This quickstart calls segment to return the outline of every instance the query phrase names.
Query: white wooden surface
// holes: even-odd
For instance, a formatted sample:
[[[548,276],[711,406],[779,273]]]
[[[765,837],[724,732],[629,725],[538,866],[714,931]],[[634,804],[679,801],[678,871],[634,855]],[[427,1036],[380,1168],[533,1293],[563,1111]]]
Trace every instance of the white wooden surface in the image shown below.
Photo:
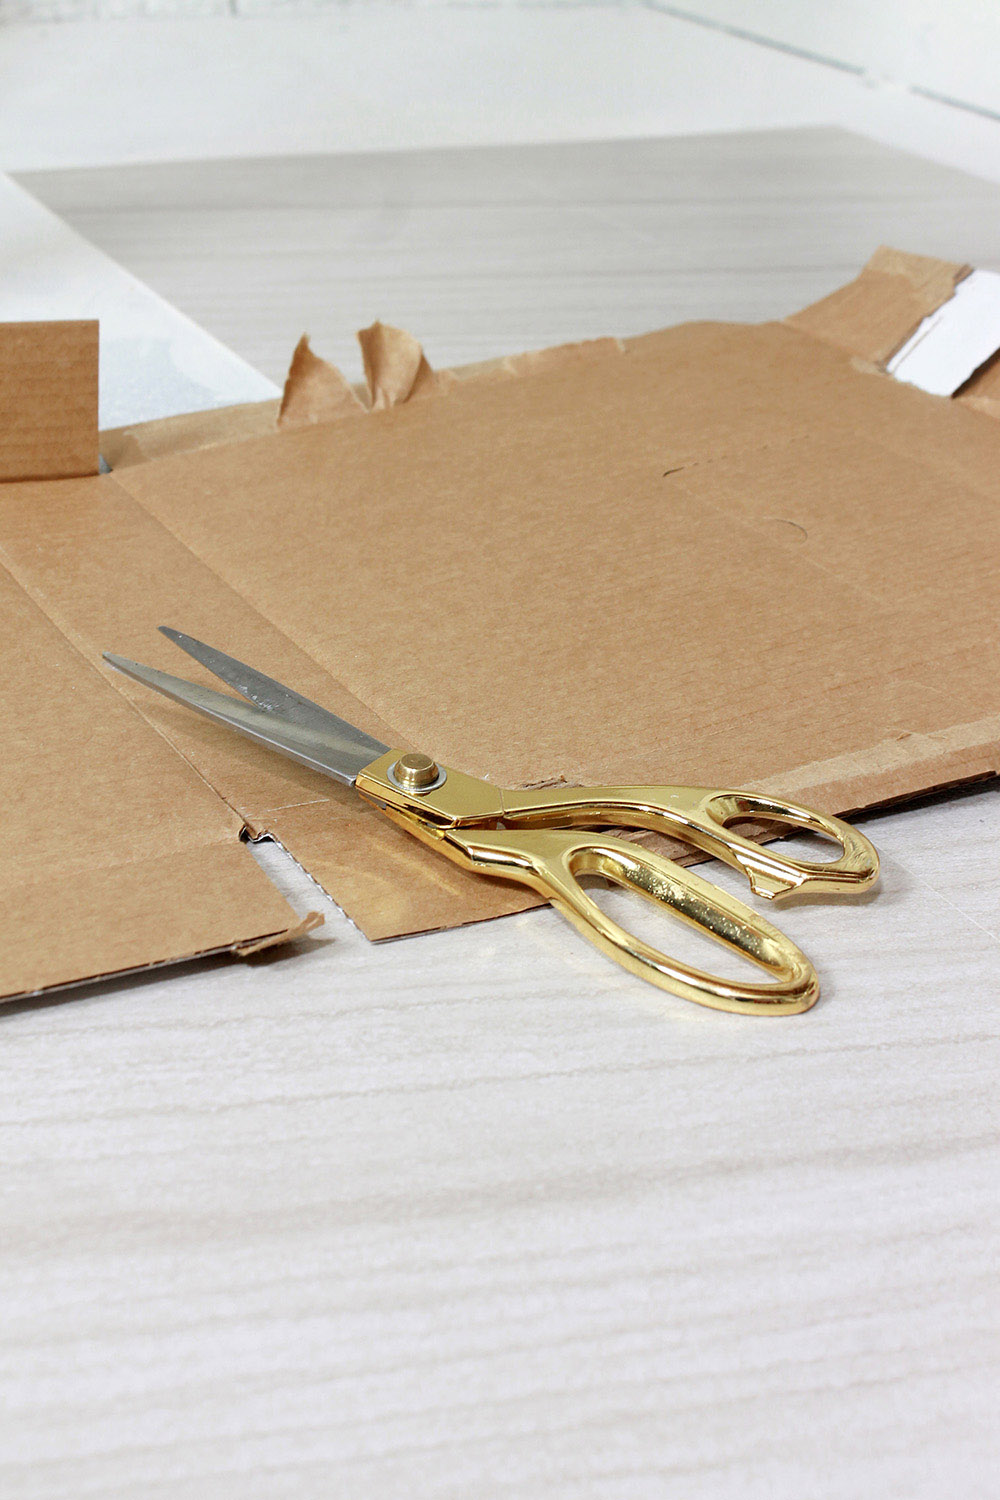
[[[433,365],[448,365],[591,336],[642,332],[690,318],[763,319],[782,316],[850,279],[880,242],[1000,270],[1000,190],[988,182],[910,157],[840,131],[816,129],[620,142],[224,161],[24,174],[20,179],[74,226],[277,383],[283,381],[297,335],[309,330],[316,348],[356,379],[362,372],[354,331],[378,316],[421,337]]]
[[[0,1015],[4,1059],[0,1494],[21,1500],[114,1497],[442,1500],[473,1495],[599,1500],[993,1496],[998,1465],[997,1068],[1000,1061],[1000,791],[993,785],[866,822],[884,856],[884,886],[875,900],[787,909],[778,919],[818,962],[825,998],[808,1016],[756,1023],[663,998],[591,953],[550,911],[374,948],[328,905],[327,925],[307,947],[247,964],[217,962],[88,989]],[[880,237],[963,255],[986,250],[997,192],[836,138],[747,140],[724,171],[711,142],[623,148],[490,156],[324,163],[307,182],[290,163],[34,180],[33,187],[270,368],[305,320],[336,345],[346,326],[405,306],[433,350],[469,357],[566,333],[649,326],[676,316],[776,312],[842,277],[841,257]],[[300,904],[320,898],[275,850],[263,852]]]

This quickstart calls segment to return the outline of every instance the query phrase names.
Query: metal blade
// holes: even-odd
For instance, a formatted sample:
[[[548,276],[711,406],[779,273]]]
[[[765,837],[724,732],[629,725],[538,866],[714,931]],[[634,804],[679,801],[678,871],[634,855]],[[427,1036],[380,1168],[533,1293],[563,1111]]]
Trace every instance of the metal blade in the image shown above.
[[[389,748],[335,716],[318,709],[325,722],[314,720],[313,724],[294,723],[277,711],[262,708],[105,651],[104,657],[115,669],[214,721],[232,729],[307,766],[352,786],[359,771],[387,752]]]
[[[334,743],[351,742],[356,745],[358,754],[369,754],[365,765],[385,754],[388,747],[313,701],[229,655],[181,631],[160,625],[160,632],[259,708],[275,713],[292,723],[329,737]]]
[[[291,722],[319,729],[335,726],[343,730],[351,727],[316,703],[225,653],[181,631],[161,624],[159,631],[193,658],[199,661],[224,682],[262,709],[280,714]],[[354,731],[361,738],[365,738],[360,731]]]

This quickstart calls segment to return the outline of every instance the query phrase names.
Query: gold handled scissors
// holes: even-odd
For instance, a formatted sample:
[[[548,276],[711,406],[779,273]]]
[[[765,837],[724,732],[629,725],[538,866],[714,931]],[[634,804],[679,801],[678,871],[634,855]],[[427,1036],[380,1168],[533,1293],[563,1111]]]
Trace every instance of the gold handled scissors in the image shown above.
[[[689,869],[599,827],[631,827],[661,831],[714,855],[746,875],[755,894],[769,899],[804,891],[837,895],[863,891],[878,879],[878,855],[869,840],[845,822],[780,799],[743,792],[679,786],[555,787],[527,790],[503,789],[436,763],[427,755],[394,750],[255,669],[174,629],[160,627],[164,634],[242,696],[238,699],[105,652],[105,659],[116,669],[196,711],[351,787],[412,835],[469,871],[521,882],[542,895],[603,952],[634,973],[682,997],[716,1009],[749,1014],[789,1014],[807,1010],[819,996],[818,978],[808,958],[769,921]],[[763,969],[768,979],[756,984],[725,979],[671,958],[608,917],[580,882],[597,875],[657,903]],[[727,825],[739,819],[760,819],[814,832],[840,843],[841,855],[833,861],[804,862],[743,837]]]

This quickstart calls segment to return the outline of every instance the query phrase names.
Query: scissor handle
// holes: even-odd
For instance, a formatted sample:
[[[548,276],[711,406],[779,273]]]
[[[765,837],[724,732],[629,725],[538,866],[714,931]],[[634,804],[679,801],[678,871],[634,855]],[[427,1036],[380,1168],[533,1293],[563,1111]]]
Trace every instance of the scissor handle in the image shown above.
[[[658,831],[699,847],[745,873],[755,894],[768,898],[780,897],[793,891],[836,894],[864,891],[878,879],[879,859],[873,845],[860,831],[842,820],[783,799],[748,792],[679,786],[587,787],[560,786],[522,791],[503,790],[503,820],[508,826],[523,823],[530,826],[598,824],[638,827]],[[742,819],[775,822],[830,838],[841,846],[840,857],[827,861],[802,860],[747,838],[728,827],[731,822]]]
[[[454,829],[447,830],[438,846],[472,871],[521,881],[542,894],[597,948],[632,972],[681,997],[715,1009],[745,1014],[778,1015],[802,1012],[814,1004],[819,992],[818,978],[809,960],[790,940],[763,917],[693,872],[654,852],[626,840],[596,832],[541,829]],[[764,969],[769,981],[757,984],[731,980],[688,965],[655,948],[611,918],[581,884],[581,877],[597,875],[644,897]]]
[[[356,789],[417,838],[474,872],[516,880],[533,888],[552,903],[597,947],[634,973],[678,995],[713,1008],[749,1014],[785,1014],[806,1011],[818,997],[818,980],[808,958],[767,920],[693,872],[648,849],[594,827],[632,826],[666,832],[718,856],[747,874],[755,892],[773,897],[804,887],[838,893],[866,888],[878,875],[878,856],[867,839],[846,823],[789,802],[756,794],[676,786],[504,790],[416,755],[417,769],[436,776],[421,789],[401,785],[399,751],[392,751],[357,774]],[[764,969],[770,982],[754,984],[728,980],[670,958],[610,918],[580,883],[587,875],[599,875],[654,902]],[[828,862],[805,862],[760,846],[726,826],[742,818],[765,818],[830,836],[842,845],[841,858]]]

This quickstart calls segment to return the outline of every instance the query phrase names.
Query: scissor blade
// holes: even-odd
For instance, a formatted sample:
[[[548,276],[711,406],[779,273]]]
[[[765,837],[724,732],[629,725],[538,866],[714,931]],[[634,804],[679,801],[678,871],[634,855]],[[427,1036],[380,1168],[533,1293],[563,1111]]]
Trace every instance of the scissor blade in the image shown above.
[[[372,759],[385,752],[379,742],[364,734],[318,704],[233,657],[179,630],[161,625],[160,632],[243,696],[262,709],[277,713],[291,722],[322,731],[349,732],[356,736],[359,746],[363,743],[371,747]]]
[[[321,726],[293,723],[278,712],[261,708],[105,651],[104,658],[117,670],[214,721],[232,729],[307,766],[353,786],[357,773],[387,751],[387,747],[331,714],[325,714],[326,723]]]

